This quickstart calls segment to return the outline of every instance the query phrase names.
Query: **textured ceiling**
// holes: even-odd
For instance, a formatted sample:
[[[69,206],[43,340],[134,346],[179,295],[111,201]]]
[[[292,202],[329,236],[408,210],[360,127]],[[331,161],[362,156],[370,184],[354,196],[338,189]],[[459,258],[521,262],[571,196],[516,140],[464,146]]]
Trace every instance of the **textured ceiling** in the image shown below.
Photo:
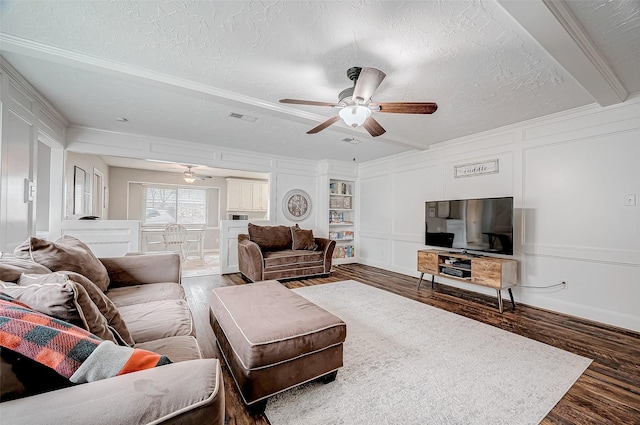
[[[168,138],[299,158],[365,161],[414,149],[427,149],[431,144],[588,104],[598,100],[590,80],[576,74],[565,60],[580,50],[570,45],[568,54],[550,54],[549,40],[534,39],[537,30],[517,15],[522,3],[544,4],[541,0],[509,1],[284,1],[280,2],[216,1],[22,1],[2,1],[0,20],[0,53],[74,125]],[[626,94],[640,91],[640,9],[638,1],[584,1],[562,3],[587,36],[588,44],[601,54],[595,60],[604,63]],[[304,132],[338,112],[330,108],[284,106],[277,101],[284,97],[334,102],[339,92],[351,85],[345,71],[353,65],[379,68],[388,75],[373,97],[379,101],[436,101],[440,107],[434,115],[374,114],[388,133],[375,139],[364,132],[339,123],[318,134],[309,136]],[[552,14],[541,13],[532,24],[541,28],[560,27]],[[258,118],[252,123],[228,117],[230,111]],[[340,141],[346,137],[357,137],[362,143],[354,145]],[[567,36],[566,31],[550,30],[552,36]],[[130,120],[123,124],[114,120],[122,115]]]

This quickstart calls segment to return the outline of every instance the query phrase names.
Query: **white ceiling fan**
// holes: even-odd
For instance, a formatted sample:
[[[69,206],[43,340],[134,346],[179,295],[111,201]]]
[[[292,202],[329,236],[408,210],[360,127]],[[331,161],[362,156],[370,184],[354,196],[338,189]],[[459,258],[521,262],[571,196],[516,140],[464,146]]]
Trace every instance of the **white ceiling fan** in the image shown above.
[[[211,179],[212,177],[213,176],[202,175],[198,174],[193,171],[192,170],[193,166],[191,165],[183,165],[188,168],[186,169],[188,170],[183,173],[183,179],[188,183],[192,183],[196,181],[197,180],[202,180]]]

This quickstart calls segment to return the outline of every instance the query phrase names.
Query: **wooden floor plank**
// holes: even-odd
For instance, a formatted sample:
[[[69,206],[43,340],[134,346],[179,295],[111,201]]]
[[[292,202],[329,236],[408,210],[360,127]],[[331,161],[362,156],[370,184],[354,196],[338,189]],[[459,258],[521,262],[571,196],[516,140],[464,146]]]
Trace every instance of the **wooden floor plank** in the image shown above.
[[[285,285],[290,288],[316,285],[352,279],[445,310],[593,359],[592,364],[544,420],[541,424],[640,424],[640,333],[520,304],[511,312],[511,302],[505,300],[505,312],[501,315],[497,310],[497,303],[494,297],[437,283],[431,289],[431,281],[424,281],[418,291],[418,279],[408,276],[361,264],[346,264],[334,267],[329,277],[285,281]],[[214,287],[248,284],[240,274],[192,277],[182,279],[193,314],[198,340],[206,357],[222,358],[209,325],[208,311],[211,292]],[[250,416],[243,404],[227,367],[223,366],[225,387],[227,423],[231,425],[267,425],[269,420],[263,415]]]

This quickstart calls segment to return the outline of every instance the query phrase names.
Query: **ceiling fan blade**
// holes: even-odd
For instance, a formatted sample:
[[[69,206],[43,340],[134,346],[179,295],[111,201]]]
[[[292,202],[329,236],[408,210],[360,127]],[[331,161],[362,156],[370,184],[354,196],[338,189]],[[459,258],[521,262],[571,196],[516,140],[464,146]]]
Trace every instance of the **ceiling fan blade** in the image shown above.
[[[334,107],[339,106],[335,103],[326,102],[314,101],[302,100],[294,99],[290,99],[284,98],[286,99],[280,99],[279,102],[281,103],[296,104],[300,105],[321,106]]]
[[[337,116],[332,117],[315,127],[308,131],[307,134],[314,134],[319,132],[323,130],[336,122],[340,119],[340,115],[335,115]]]
[[[414,114],[431,114],[435,112],[438,107],[436,103],[428,102],[372,102],[369,106],[373,108],[377,106],[380,108],[378,112],[391,113]]]
[[[358,100],[361,103],[368,101],[386,76],[384,72],[374,68],[362,68],[355,85],[354,92],[352,98],[357,104]]]
[[[363,124],[363,127],[372,135],[370,136],[376,137],[381,135],[385,133],[386,131],[374,118],[370,116],[366,120]]]

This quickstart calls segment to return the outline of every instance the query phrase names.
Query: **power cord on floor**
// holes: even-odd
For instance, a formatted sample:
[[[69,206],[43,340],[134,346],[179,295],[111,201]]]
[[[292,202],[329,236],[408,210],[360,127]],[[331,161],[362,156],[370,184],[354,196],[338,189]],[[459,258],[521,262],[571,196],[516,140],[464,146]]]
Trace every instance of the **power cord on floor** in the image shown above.
[[[518,285],[519,288],[523,288],[540,289],[548,289],[561,286],[565,288],[567,287],[567,281],[563,281],[559,283],[546,286],[532,286],[522,285]]]

